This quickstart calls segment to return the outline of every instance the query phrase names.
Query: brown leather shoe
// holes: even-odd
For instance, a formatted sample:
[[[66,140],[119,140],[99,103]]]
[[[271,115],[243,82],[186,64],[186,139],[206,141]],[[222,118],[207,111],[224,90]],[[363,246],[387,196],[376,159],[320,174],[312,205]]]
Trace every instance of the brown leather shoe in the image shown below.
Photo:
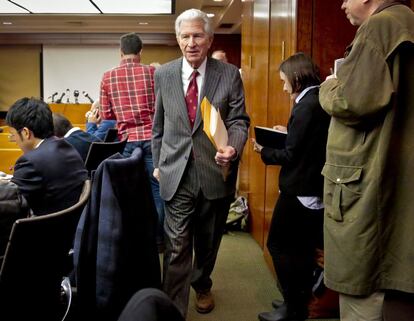
[[[197,312],[202,313],[208,313],[212,311],[214,309],[215,305],[213,296],[210,290],[206,292],[197,292],[196,295],[196,308]]]

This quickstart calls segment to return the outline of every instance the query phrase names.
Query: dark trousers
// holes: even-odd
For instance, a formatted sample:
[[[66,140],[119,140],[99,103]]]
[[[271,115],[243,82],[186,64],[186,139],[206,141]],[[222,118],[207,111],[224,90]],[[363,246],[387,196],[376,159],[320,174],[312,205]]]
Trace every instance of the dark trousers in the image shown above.
[[[323,248],[323,209],[319,210],[308,209],[302,205],[296,196],[287,195],[281,193],[275,207],[270,228],[267,242],[267,246],[272,257],[279,284],[281,290],[288,309],[288,313],[295,317],[302,318],[307,315],[307,303],[310,297],[312,285],[312,274],[316,266],[315,259],[315,248]]]
[[[166,240],[166,248],[164,256],[163,289],[178,307],[184,317],[186,316],[189,298],[190,284],[198,292],[204,292],[210,290],[212,286],[211,274],[213,270],[225,225],[230,204],[234,196],[211,200],[206,199],[200,189],[195,166],[190,163],[185,172],[181,183],[173,198],[165,203],[166,214],[164,224]],[[192,263],[193,253],[194,247],[194,263]]]

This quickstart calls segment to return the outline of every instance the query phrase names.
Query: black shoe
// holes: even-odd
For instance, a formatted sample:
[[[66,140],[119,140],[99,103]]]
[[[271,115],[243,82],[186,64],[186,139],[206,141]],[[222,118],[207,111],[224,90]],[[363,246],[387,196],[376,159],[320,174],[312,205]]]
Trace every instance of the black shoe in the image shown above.
[[[271,302],[273,303],[271,303],[273,308],[277,309],[280,308],[283,304],[284,306],[284,301],[276,299]]]

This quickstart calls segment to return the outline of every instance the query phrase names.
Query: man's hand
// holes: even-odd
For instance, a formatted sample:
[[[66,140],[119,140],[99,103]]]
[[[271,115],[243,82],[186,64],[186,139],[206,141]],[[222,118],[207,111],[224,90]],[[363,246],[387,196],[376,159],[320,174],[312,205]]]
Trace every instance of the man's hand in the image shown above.
[[[153,175],[157,180],[158,182],[160,178],[159,172],[159,168],[154,168]]]
[[[272,127],[274,128],[272,129],[287,133],[287,127],[280,125],[276,125]]]
[[[220,148],[217,152],[215,156],[215,160],[218,165],[223,166],[229,166],[231,161],[234,160],[234,159],[237,155],[235,148],[231,146],[227,146]]]
[[[325,80],[336,79],[338,78],[333,74],[331,74],[327,76]]]
[[[87,117],[87,121],[91,123],[99,124],[101,120],[98,108],[93,111],[89,112],[88,116]]]

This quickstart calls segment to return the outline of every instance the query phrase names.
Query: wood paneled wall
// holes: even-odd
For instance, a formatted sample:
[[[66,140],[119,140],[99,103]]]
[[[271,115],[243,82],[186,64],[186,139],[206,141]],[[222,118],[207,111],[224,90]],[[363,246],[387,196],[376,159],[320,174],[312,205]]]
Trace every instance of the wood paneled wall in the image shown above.
[[[278,69],[281,62],[292,54],[298,51],[303,51],[312,56],[314,60],[321,68],[323,80],[335,59],[342,56],[346,46],[352,39],[356,29],[350,25],[341,9],[342,0],[248,0],[243,2],[242,39],[242,75],[246,93],[246,106],[252,121],[250,137],[254,137],[253,126],[258,125],[270,127],[277,124],[286,125],[289,117],[292,104],[287,94],[283,92]],[[278,196],[278,186],[279,166],[265,166],[260,159],[260,155],[252,151],[250,142],[245,149],[240,169],[240,179],[239,190],[241,194],[247,195],[251,214],[250,227],[251,233],[255,239],[263,248],[266,261],[272,266],[270,257],[265,246],[274,206]]]
[[[229,63],[233,64],[240,68],[241,64],[241,34],[216,34],[213,41],[212,45],[209,51],[209,57],[213,51],[217,50],[221,50],[225,51]]]
[[[354,37],[357,28],[351,25],[347,19],[345,14],[341,9],[341,0],[321,0],[315,1],[303,0],[298,0],[298,5],[301,9],[299,12],[300,16],[300,20],[298,20],[297,49],[311,55],[316,64],[320,67],[322,80],[330,73],[330,68],[333,68],[333,63],[335,59],[343,57],[345,49],[351,42]]]
[[[9,106],[14,103],[17,99],[27,96],[28,97],[40,97],[41,87],[41,72],[40,68],[41,62],[41,45],[14,45],[6,46],[0,45],[0,111],[4,112],[8,110]]]

